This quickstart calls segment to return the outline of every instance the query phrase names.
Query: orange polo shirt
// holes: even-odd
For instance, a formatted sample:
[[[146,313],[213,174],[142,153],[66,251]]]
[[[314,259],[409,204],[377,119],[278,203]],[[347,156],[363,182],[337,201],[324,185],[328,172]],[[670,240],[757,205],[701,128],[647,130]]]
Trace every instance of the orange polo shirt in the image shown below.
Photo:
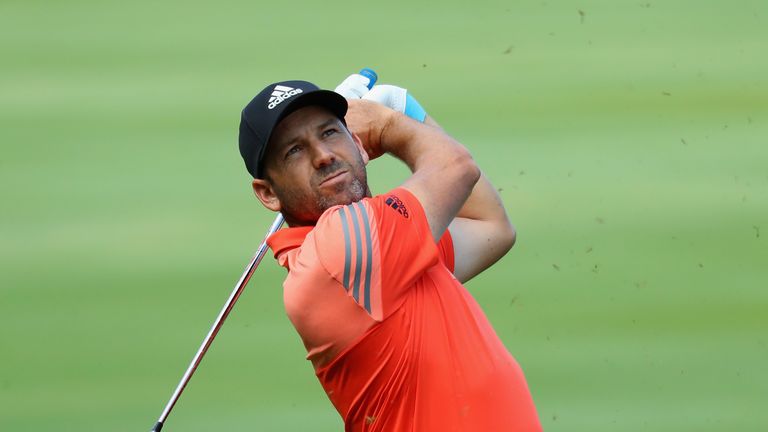
[[[302,339],[321,385],[344,421],[346,431],[537,431],[542,430],[522,370],[503,345],[475,300],[453,275],[453,246],[449,232],[435,245],[421,204],[406,188],[397,188],[389,193],[327,210],[314,226],[283,229],[269,238],[268,242],[280,264],[289,270],[284,285],[284,301],[287,314]]]

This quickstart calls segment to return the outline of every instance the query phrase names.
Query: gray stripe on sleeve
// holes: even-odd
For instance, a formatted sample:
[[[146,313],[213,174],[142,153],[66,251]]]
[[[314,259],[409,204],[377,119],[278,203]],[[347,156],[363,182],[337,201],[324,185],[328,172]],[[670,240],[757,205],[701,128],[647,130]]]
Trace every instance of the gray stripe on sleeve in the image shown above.
[[[349,226],[346,213],[344,208],[340,208],[339,214],[340,213],[345,243],[345,259],[343,279],[343,284],[345,289],[349,290],[350,265],[351,261],[351,250],[350,237]]]
[[[355,211],[351,204],[345,208],[349,208],[352,221],[355,233],[356,254],[356,265],[355,274],[353,282],[353,296],[356,302],[359,301],[360,278],[362,270],[362,238],[359,221]]]
[[[364,218],[363,222],[365,234],[366,250],[366,269],[364,291],[365,298],[364,302],[364,306],[369,315],[371,312],[370,289],[371,282],[372,262],[372,244],[370,228],[370,224],[371,222],[366,209],[362,202],[358,202],[357,205],[361,212]]]

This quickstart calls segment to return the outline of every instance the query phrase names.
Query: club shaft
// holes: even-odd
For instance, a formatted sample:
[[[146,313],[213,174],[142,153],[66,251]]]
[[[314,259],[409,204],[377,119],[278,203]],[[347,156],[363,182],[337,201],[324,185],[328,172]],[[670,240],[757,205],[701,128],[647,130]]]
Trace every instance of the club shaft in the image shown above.
[[[209,331],[185,372],[182,378],[164,409],[152,431],[159,432],[178,399],[197,368],[227,317],[231,311],[248,282],[250,278],[260,263],[268,248],[266,241],[268,237],[280,229],[284,221],[283,216],[278,214],[261,244],[240,278]]]

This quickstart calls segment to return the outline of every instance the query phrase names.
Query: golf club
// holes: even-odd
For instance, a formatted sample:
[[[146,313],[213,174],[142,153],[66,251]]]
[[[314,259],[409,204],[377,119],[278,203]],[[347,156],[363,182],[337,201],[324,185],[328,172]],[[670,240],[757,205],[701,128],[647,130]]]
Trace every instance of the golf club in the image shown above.
[[[211,328],[185,372],[182,378],[165,407],[157,422],[151,430],[153,432],[160,432],[169,414],[189,381],[222,325],[234,306],[250,278],[258,266],[266,252],[268,247],[266,242],[267,238],[279,230],[284,221],[282,214],[278,214],[264,238],[257,251],[246,268],[213,324]]]
[[[240,278],[209,331],[185,372],[180,381],[153,428],[150,432],[160,432],[167,418],[198,366],[233,307],[265,254],[268,247],[266,242],[267,238],[279,230],[284,222],[283,214],[278,214],[253,257]],[[364,68],[358,73],[369,78],[368,89],[372,88],[378,77],[372,69]]]

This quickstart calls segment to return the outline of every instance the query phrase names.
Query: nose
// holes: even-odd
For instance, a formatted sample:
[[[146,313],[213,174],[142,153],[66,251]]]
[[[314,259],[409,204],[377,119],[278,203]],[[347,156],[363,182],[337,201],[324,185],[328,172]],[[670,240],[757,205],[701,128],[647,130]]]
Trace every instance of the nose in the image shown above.
[[[317,170],[318,169],[323,168],[334,163],[336,158],[334,152],[326,144],[321,142],[317,142],[313,147],[313,164]]]

